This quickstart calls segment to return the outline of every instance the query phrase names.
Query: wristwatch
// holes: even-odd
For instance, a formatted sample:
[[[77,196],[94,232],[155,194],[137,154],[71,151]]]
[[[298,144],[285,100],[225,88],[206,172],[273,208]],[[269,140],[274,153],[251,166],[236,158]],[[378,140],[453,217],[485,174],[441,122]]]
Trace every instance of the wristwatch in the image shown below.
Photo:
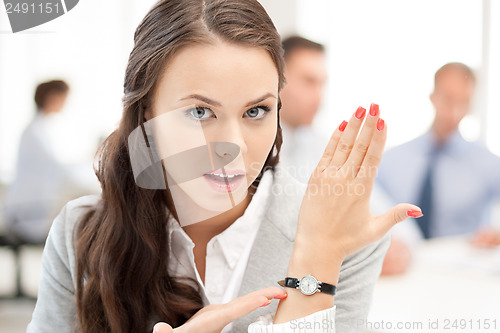
[[[336,290],[336,286],[326,283],[318,281],[315,277],[310,274],[299,279],[295,278],[287,277],[286,276],[284,280],[278,281],[278,284],[283,287],[289,287],[298,289],[305,295],[311,295],[317,292],[321,292],[326,293],[331,295],[335,295]]]

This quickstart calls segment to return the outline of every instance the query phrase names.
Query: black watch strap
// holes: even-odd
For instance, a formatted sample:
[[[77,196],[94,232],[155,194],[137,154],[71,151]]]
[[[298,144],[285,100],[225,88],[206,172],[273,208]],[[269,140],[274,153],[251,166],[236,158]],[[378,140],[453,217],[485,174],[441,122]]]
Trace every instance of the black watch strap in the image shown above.
[[[295,278],[285,277],[283,286],[286,287],[297,288],[297,284],[298,286],[299,279]]]
[[[278,284],[283,287],[297,288],[297,287],[299,283],[300,279],[288,277],[285,277],[285,279],[280,281],[278,281]],[[317,291],[324,293],[332,295],[335,295],[336,291],[336,286],[334,285],[322,282],[319,282],[319,290]]]
[[[336,287],[337,286],[322,282],[321,281],[319,289],[320,287],[320,290],[318,291],[332,295],[335,295],[336,291]]]

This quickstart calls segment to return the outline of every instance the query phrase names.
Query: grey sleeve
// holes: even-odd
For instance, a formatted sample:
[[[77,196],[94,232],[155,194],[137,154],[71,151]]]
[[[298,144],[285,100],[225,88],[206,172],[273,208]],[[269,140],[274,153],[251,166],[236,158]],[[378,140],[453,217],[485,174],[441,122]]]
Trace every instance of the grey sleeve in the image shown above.
[[[391,234],[387,233],[378,241],[367,246],[355,253],[349,256],[343,261],[339,275],[339,281],[335,298],[336,312],[335,320],[336,324],[336,331],[344,333],[357,332],[363,332],[370,307],[375,284],[379,277],[385,255],[390,245],[391,238]]]
[[[28,324],[26,332],[29,333],[59,332],[57,333],[75,332],[76,322],[76,313],[75,286],[73,278],[74,254],[72,247],[72,232],[76,218],[74,209],[77,203],[82,202],[79,198],[66,204],[54,220],[44,247],[39,285],[37,302],[33,313],[31,322]]]

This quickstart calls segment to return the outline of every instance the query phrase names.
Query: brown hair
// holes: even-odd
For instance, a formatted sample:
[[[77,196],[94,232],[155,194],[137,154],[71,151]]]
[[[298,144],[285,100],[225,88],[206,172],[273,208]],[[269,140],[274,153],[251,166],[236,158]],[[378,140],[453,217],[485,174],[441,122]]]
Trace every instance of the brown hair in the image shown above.
[[[321,44],[310,40],[300,36],[294,35],[287,38],[283,40],[282,44],[284,51],[284,57],[286,61],[295,51],[304,50],[311,50],[320,52],[324,52],[325,50],[324,46]]]
[[[134,181],[128,149],[128,135],[144,122],[144,112],[150,106],[155,87],[163,68],[182,47],[195,43],[209,43],[217,39],[267,50],[275,63],[279,77],[278,92],[284,83],[283,68],[283,53],[280,37],[265,10],[256,0],[161,0],[152,8],[137,28],[134,37],[135,45],[130,55],[124,81],[123,113],[119,126],[100,146],[97,154],[98,162],[94,170],[102,186],[102,197],[96,205],[88,208],[76,229],[75,251],[76,255],[76,296],[78,327],[83,332],[150,332],[155,321],[165,321],[174,327],[181,325],[202,307],[202,301],[196,282],[191,279],[174,278],[168,274],[169,252],[167,220],[174,210],[168,190],[149,190],[138,187]],[[278,161],[282,138],[278,112],[278,129],[274,144],[259,175],[253,185],[259,182],[265,169],[274,168]],[[278,111],[282,102],[278,100]]]
[[[38,85],[36,89],[34,99],[37,107],[37,111],[40,112],[45,108],[47,99],[50,95],[57,94],[67,93],[69,89],[68,85],[65,81],[61,80],[53,80],[51,81],[45,82]]]

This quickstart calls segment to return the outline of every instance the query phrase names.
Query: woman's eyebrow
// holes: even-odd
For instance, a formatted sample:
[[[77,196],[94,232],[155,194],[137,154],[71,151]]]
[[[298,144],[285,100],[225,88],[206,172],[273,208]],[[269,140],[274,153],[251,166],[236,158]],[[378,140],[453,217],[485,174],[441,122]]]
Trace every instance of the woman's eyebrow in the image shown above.
[[[271,93],[268,93],[253,101],[249,102],[246,106],[247,107],[251,106],[255,104],[257,104],[261,102],[270,97],[274,97],[272,98],[276,99],[276,97],[275,95]]]
[[[182,100],[193,99],[197,99],[213,106],[220,107],[221,105],[221,103],[210,99],[201,95],[197,94],[193,94],[180,99]]]
[[[196,99],[216,107],[221,107],[222,104],[219,102],[206,97],[198,94],[192,94],[180,99],[183,100],[192,99]],[[270,97],[272,97],[276,99],[275,95],[271,93],[266,93],[266,94],[255,100],[251,101],[246,105],[247,107],[261,102]]]

